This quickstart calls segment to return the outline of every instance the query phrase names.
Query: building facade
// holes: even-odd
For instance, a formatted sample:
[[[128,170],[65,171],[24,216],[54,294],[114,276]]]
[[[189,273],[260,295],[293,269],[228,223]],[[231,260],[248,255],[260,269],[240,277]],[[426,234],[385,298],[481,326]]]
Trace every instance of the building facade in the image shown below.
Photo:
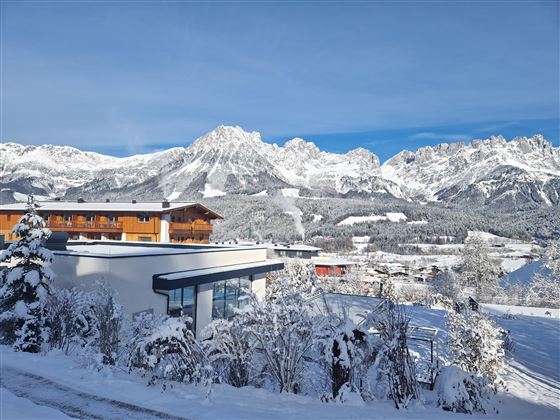
[[[75,288],[90,291],[99,287],[98,282],[102,282],[117,292],[119,301],[130,316],[144,312],[160,315],[165,314],[173,316],[186,315],[192,318],[194,331],[197,335],[214,319],[231,317],[248,302],[248,291],[252,291],[259,299],[265,298],[266,272],[283,269],[282,261],[267,259],[267,248],[191,244],[152,244],[128,243],[120,241],[69,242],[65,250],[53,250],[54,258],[51,267],[55,274],[53,286],[63,288]]]
[[[222,220],[221,216],[200,204],[192,202],[138,202],[134,199],[130,202],[87,202],[79,200],[75,202],[61,201],[42,202],[38,212],[44,219],[47,227],[54,232],[67,232],[71,240],[111,240],[156,242],[209,243],[209,238],[212,232],[212,220]],[[25,212],[25,203],[18,203],[0,206],[0,232],[6,240],[17,239],[9,232]]]

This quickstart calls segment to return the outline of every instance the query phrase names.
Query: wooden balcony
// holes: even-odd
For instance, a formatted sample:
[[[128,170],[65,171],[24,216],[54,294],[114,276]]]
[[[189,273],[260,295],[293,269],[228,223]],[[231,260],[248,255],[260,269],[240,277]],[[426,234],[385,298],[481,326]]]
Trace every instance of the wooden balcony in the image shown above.
[[[207,225],[194,225],[191,223],[186,223],[170,222],[169,229],[170,233],[179,233],[185,235],[207,235],[212,233],[213,226],[209,224]]]
[[[50,220],[46,222],[46,227],[54,231],[68,231],[91,232],[123,232],[123,226],[122,222],[106,222],[94,221],[90,222],[80,221],[66,221]]]
[[[171,222],[169,225],[169,229],[170,233],[177,232],[177,233],[188,234],[193,234],[192,223],[185,223]]]
[[[193,228],[193,233],[196,234],[211,234],[213,230],[213,226],[209,224],[210,225],[194,225]]]

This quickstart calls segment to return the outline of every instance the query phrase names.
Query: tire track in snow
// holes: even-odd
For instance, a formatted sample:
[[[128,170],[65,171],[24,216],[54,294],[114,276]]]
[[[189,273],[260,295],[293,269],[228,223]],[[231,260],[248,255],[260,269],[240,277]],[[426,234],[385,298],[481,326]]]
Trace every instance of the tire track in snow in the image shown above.
[[[127,403],[82,392],[63,385],[46,378],[7,366],[2,366],[0,373],[0,386],[8,390],[17,396],[28,399],[36,404],[50,407],[58,410],[71,417],[94,419],[157,419],[186,420],[186,418],[176,416]]]

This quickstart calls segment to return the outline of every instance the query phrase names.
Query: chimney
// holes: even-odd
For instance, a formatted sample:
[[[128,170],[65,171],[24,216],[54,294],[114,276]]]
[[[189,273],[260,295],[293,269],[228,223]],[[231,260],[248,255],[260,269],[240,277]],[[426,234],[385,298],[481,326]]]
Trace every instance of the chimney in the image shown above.
[[[137,202],[134,198],[132,201],[132,204],[136,204]]]
[[[78,198],[77,202],[80,203],[84,203],[85,202],[83,198],[79,197],[81,198]]]
[[[170,206],[170,204],[168,200],[166,199],[165,198],[162,202],[162,208],[169,208]]]

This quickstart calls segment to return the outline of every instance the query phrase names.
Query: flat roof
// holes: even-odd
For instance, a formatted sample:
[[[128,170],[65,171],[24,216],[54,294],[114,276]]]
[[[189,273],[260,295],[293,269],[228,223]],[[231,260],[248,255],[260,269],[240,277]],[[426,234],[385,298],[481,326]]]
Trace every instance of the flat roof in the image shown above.
[[[153,275],[153,288],[157,290],[168,290],[219,281],[233,278],[246,276],[284,269],[284,263],[279,260],[266,260],[250,263],[236,264],[218,267],[190,270],[163,274]]]
[[[238,243],[241,245],[263,246],[269,249],[278,250],[306,251],[311,252],[316,251],[320,251],[321,248],[303,244],[286,244],[282,243],[262,242],[257,243],[257,242],[242,241]]]
[[[356,262],[347,260],[339,258],[330,258],[320,257],[311,258],[314,265],[327,266],[338,266],[355,265],[359,264]]]
[[[162,213],[183,208],[200,207],[220,218],[221,216],[197,202],[169,202],[169,207],[162,207],[162,201],[155,202],[149,201],[138,201],[134,204],[132,201],[124,202],[96,202],[60,201],[44,201],[39,203],[39,211],[79,211],[102,212],[139,212]],[[22,202],[12,204],[0,205],[0,210],[25,211],[28,204]]]
[[[248,247],[228,245],[188,244],[162,243],[130,242],[112,241],[93,241],[89,242],[77,241],[74,244],[72,240],[67,242],[66,250],[53,250],[53,254],[60,255],[107,258],[121,258],[164,255],[189,254],[195,253],[210,252],[245,250],[253,250],[257,247]]]

